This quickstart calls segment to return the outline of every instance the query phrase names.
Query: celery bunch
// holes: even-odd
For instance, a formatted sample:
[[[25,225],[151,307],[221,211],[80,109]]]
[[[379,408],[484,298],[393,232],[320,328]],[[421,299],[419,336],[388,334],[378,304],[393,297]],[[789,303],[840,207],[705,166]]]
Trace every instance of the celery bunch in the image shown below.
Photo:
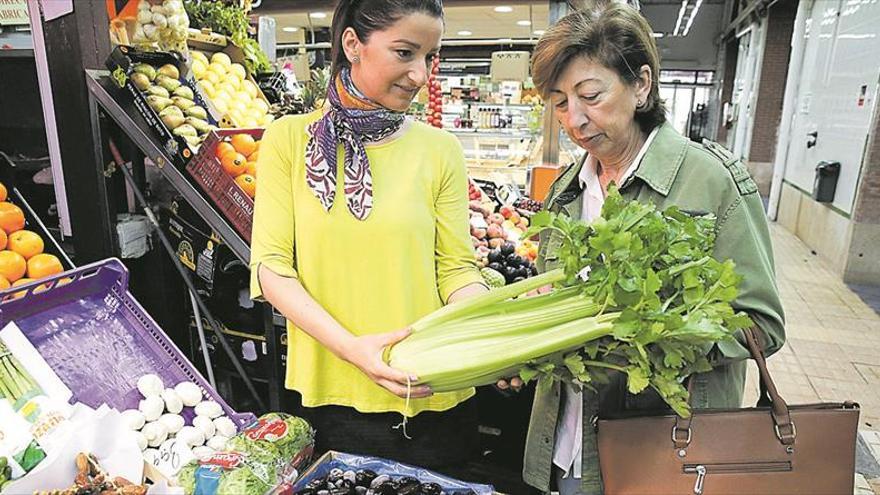
[[[711,257],[714,241],[714,217],[688,215],[674,206],[659,212],[653,205],[624,200],[615,189],[610,190],[600,218],[589,224],[545,211],[533,217],[529,235],[548,228],[557,232],[562,240],[557,252],[560,268],[465,301],[446,306],[413,324],[413,335],[389,349],[388,364],[412,373],[436,392],[441,392],[488,384],[517,374],[527,381],[543,376],[542,386],[558,381],[589,387],[608,381],[608,373],[626,373],[629,392],[638,394],[650,386],[680,415],[688,416],[687,393],[680,380],[692,373],[712,370],[707,355],[715,343],[732,337],[735,331],[752,325],[747,315],[735,312],[730,304],[736,298],[739,279],[731,260],[720,262]],[[522,298],[528,291],[552,283],[555,291],[539,296]]]

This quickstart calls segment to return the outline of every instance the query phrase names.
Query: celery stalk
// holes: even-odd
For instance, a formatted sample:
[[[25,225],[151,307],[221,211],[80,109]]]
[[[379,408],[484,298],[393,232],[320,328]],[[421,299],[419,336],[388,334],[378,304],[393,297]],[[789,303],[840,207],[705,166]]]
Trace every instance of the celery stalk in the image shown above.
[[[467,339],[439,346],[429,351],[414,353],[407,352],[396,355],[392,352],[391,366],[417,374],[420,383],[429,384],[435,393],[494,383],[500,379],[516,375],[524,364],[552,354],[574,350],[593,340],[609,335],[612,330],[612,323],[619,313],[609,313],[596,317],[581,318],[554,326],[542,331],[523,334],[519,337],[496,337]]]
[[[492,304],[510,299],[547,285],[561,281],[565,279],[565,272],[561,269],[556,269],[537,276],[526,279],[466,300],[447,305],[442,308],[427,315],[411,325],[413,333],[421,332],[428,327],[471,316]]]

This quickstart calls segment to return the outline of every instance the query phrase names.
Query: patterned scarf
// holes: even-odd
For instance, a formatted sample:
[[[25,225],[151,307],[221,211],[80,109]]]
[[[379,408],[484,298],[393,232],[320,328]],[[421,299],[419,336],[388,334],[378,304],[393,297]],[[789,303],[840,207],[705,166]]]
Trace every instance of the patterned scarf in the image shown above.
[[[356,89],[352,82],[349,69],[343,68],[328,89],[327,97],[330,104],[329,112],[308,127],[310,137],[306,147],[306,181],[327,212],[333,206],[337,183],[337,145],[342,143],[344,152],[344,191],[348,208],[357,219],[364,220],[371,213],[373,198],[372,177],[364,143],[379,141],[396,132],[404,122],[405,115],[382,107],[369,99]]]

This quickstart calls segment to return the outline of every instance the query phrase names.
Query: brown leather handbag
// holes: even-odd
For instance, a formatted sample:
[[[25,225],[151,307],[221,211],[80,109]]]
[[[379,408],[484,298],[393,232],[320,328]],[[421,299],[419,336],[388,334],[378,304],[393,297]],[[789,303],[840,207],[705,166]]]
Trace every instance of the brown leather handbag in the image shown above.
[[[695,410],[689,419],[671,415],[598,420],[599,459],[606,495],[633,494],[743,494],[756,495],[851,494],[853,490],[859,406],[852,402],[788,406],[780,396],[770,375],[755,330],[745,331],[748,346],[760,372],[761,397],[756,408]]]

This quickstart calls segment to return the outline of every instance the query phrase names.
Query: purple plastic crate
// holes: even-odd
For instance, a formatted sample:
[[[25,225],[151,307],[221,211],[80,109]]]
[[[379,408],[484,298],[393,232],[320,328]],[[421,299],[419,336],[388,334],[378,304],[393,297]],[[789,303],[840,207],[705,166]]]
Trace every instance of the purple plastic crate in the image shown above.
[[[212,388],[128,291],[128,271],[118,259],[112,258],[25,285],[0,292],[0,329],[13,320],[57,375],[73,392],[72,402],[80,402],[94,408],[104,403],[121,411],[136,408],[142,397],[136,387],[137,379],[145,374],[154,373],[161,377],[167,388],[183,381],[191,381],[200,386],[206,396],[216,401],[240,430],[257,419],[250,413],[237,414]],[[193,408],[184,408],[183,415],[189,425],[194,415]],[[10,295],[26,290],[23,296],[12,299]],[[68,283],[58,284],[64,279],[71,279]]]

